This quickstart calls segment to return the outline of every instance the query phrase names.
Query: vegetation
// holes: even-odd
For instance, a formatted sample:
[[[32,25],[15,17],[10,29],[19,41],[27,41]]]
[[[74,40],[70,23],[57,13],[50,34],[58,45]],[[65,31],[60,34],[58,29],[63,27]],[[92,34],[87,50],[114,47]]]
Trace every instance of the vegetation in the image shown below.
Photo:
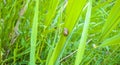
[[[3,65],[119,65],[120,63],[120,40],[120,8],[120,0],[0,0],[0,64]]]

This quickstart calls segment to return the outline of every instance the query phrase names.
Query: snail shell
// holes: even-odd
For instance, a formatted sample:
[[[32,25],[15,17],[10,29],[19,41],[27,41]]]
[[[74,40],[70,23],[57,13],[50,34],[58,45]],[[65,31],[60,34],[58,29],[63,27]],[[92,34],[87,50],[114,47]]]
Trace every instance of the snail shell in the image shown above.
[[[67,28],[64,28],[63,34],[65,35],[63,36],[68,36],[69,32]]]

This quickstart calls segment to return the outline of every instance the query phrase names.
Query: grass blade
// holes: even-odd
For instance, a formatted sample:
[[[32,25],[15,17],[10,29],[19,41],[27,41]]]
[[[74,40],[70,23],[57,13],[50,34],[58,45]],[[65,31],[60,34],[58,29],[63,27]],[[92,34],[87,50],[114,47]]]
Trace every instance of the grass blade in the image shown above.
[[[103,47],[111,45],[119,44],[120,42],[120,34],[116,35],[114,37],[106,39],[106,40],[102,42],[102,44],[98,47]]]
[[[88,31],[90,19],[92,6],[92,2],[93,1],[89,0],[89,3],[86,15],[85,22],[83,30],[82,35],[78,49],[75,61],[75,65],[79,65],[82,60],[83,55],[85,50],[86,43]]]
[[[46,14],[45,25],[48,26],[49,26],[52,21],[52,20],[54,17],[56,13],[56,10],[58,6],[59,2],[59,0],[51,0],[50,3],[50,4],[47,15]]]
[[[31,37],[31,43],[30,56],[30,65],[35,65],[35,50],[36,46],[37,34],[38,20],[38,10],[39,6],[38,8],[39,4],[39,0],[36,0],[35,11],[33,22],[32,30]]]

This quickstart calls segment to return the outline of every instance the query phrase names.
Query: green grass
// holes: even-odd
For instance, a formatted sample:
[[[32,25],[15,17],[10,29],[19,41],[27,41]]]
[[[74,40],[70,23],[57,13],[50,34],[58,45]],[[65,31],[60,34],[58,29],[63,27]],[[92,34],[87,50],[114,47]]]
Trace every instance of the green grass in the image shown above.
[[[1,0],[0,3],[0,65],[53,65],[119,65],[120,63],[120,50],[119,52],[120,46],[120,15],[120,0],[18,0]]]
[[[37,35],[38,23],[38,16],[39,12],[38,14],[39,10],[39,0],[36,0],[35,7],[35,11],[33,21],[33,23],[31,35],[31,42],[30,55],[30,65],[35,65],[35,60],[36,62],[35,58],[36,48],[37,45],[36,44],[37,39]]]
[[[85,19],[85,21],[82,34],[80,41],[79,47],[78,48],[76,57],[75,61],[75,65],[79,65],[81,63],[83,55],[85,50],[87,37],[88,35],[88,31],[89,25],[91,14],[92,5],[92,1],[90,0],[89,1],[87,7],[87,11]]]

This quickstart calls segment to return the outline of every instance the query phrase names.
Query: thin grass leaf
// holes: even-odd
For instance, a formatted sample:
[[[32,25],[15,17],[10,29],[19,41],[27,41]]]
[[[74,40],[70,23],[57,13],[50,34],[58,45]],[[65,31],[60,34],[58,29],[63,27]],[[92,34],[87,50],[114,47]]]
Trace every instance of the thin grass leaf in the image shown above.
[[[120,3],[119,5],[120,1],[120,0],[116,0],[116,2],[111,11],[107,19],[107,20],[104,25],[101,33],[102,33],[101,36],[100,41],[101,41],[106,38],[109,34],[117,25],[120,21],[119,22],[120,16]]]
[[[92,1],[90,0],[89,0],[88,4],[89,3],[86,15],[84,26],[81,39],[80,38],[80,43],[78,49],[75,61],[75,65],[79,65],[81,63],[85,49],[87,37],[89,25],[91,13],[92,5]]]
[[[52,20],[54,17],[56,13],[56,10],[58,6],[59,2],[59,0],[51,0],[50,3],[50,5],[48,9],[48,13],[47,13],[45,21],[45,25],[48,26],[51,24]]]
[[[35,65],[35,51],[36,47],[37,35],[38,21],[38,12],[39,4],[39,0],[36,0],[35,11],[33,22],[32,30],[31,37],[31,43],[30,56],[30,65]]]
[[[66,16],[65,23],[64,27],[67,28],[68,28],[69,32],[71,32],[76,23],[77,20],[81,14],[83,8],[86,2],[86,0],[74,0],[76,1],[72,0],[69,0],[68,3],[67,7],[65,13],[66,11]]]
[[[102,44],[98,47],[103,47],[113,45],[120,44],[120,34],[117,34],[119,35],[115,35],[114,37],[109,38],[102,42]]]

